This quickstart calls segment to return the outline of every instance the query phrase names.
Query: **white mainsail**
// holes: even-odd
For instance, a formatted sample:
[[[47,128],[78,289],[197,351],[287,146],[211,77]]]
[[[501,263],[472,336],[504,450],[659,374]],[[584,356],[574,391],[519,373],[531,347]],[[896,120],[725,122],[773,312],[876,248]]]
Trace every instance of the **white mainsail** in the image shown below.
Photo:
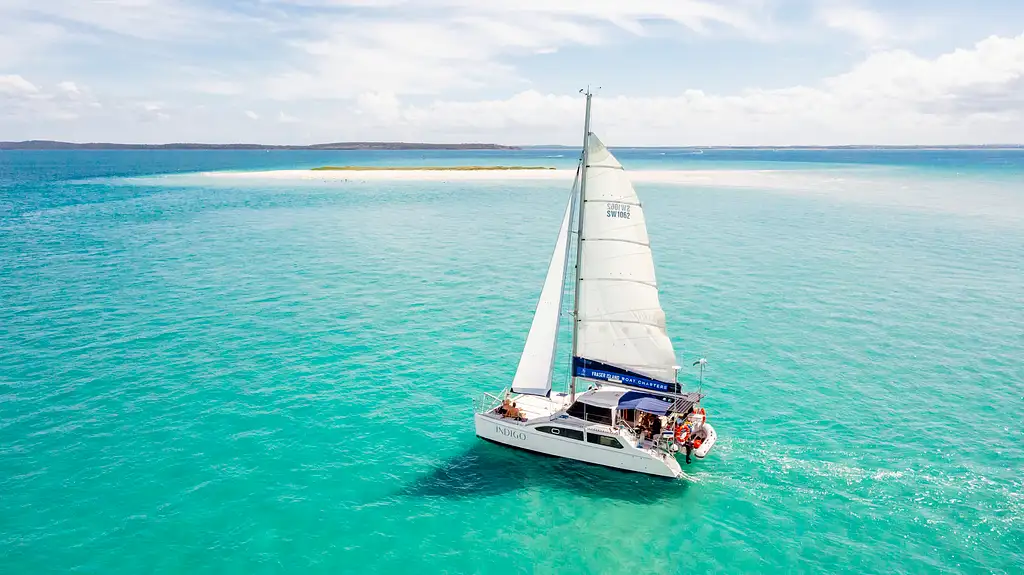
[[[512,392],[536,395],[547,395],[551,389],[552,377],[565,279],[570,221],[575,204],[577,191],[574,185],[562,222],[532,323],[512,384]]]
[[[588,141],[583,230],[580,250],[582,254],[578,292],[577,344],[576,355],[581,358],[602,363],[665,382],[674,382],[676,358],[673,346],[666,332],[665,315],[660,305],[653,261],[643,210],[633,187],[621,165],[594,134],[589,134]]]

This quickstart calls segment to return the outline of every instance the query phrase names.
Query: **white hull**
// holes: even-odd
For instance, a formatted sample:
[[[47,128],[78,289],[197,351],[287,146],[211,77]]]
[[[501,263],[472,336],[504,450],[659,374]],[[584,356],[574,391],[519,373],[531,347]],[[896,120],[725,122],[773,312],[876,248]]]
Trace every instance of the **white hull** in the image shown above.
[[[681,478],[685,475],[675,457],[649,449],[638,448],[627,433],[617,432],[606,426],[591,425],[573,428],[585,432],[617,437],[622,448],[608,447],[583,440],[557,436],[538,430],[539,427],[561,426],[570,427],[565,420],[557,418],[539,418],[523,422],[497,416],[491,413],[477,413],[475,417],[476,434],[480,437],[494,442],[535,452],[623,470],[671,478]]]

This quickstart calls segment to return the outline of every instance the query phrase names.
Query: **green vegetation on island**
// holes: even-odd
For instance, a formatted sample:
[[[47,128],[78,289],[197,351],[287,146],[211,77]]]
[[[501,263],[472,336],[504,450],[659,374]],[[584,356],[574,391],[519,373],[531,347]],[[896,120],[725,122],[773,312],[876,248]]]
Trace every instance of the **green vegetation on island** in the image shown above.
[[[536,166],[324,166],[320,167],[312,168],[313,171],[496,171],[519,170],[554,170],[554,167]]]

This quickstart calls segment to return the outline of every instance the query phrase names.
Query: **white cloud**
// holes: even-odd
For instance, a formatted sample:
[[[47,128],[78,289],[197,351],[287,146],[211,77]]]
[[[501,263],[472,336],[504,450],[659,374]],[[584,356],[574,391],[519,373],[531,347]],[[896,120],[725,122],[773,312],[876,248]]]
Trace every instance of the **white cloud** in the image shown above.
[[[356,99],[356,107],[355,114],[360,115],[365,115],[364,121],[372,124],[385,125],[393,124],[401,119],[401,105],[395,94],[390,92],[371,92],[360,94]]]
[[[830,78],[817,87],[798,86],[771,90],[751,89],[737,95],[714,95],[695,90],[673,97],[596,97],[594,104],[595,129],[616,145],[697,145],[891,143],[976,143],[1020,141],[1024,125],[1024,34],[1015,38],[987,38],[968,50],[959,50],[928,60],[900,50],[873,54],[848,73]],[[496,138],[506,142],[574,142],[583,106],[578,96],[551,95],[529,90],[507,99],[484,101],[436,101],[430,104],[401,106],[397,120],[423,134],[445,132],[466,139]],[[389,106],[394,118],[396,104]]]
[[[106,33],[145,40],[178,39],[192,39],[204,37],[210,32],[215,32],[220,26],[246,20],[244,16],[218,9],[211,4],[204,5],[186,0],[44,0],[5,0],[0,7],[0,16],[4,16],[12,21],[25,20],[32,22],[40,18],[46,18],[68,32],[71,28],[82,28],[77,33],[84,34]]]
[[[19,75],[1,75],[0,80],[0,119],[15,123],[32,125],[52,121],[63,123],[94,112],[102,106],[95,100],[90,91],[70,81],[59,82],[53,89],[35,83]]]
[[[866,47],[876,49],[900,45],[925,38],[933,34],[926,16],[919,16],[910,21],[900,21],[893,17],[844,0],[837,0],[820,3],[815,12],[816,18],[828,28],[851,35]]]
[[[692,90],[673,96],[599,94],[594,100],[594,128],[611,145],[723,145],[985,143],[1019,141],[1024,133],[1024,34],[1013,38],[990,37],[968,47],[927,59],[902,49],[872,53],[848,71],[813,84],[774,89],[750,89],[731,94]],[[1,106],[10,118],[78,118],[82,122],[92,121],[97,131],[90,139],[110,139],[115,126],[124,131],[121,138],[134,141],[144,125],[163,126],[163,132],[146,131],[148,140],[279,141],[283,136],[308,142],[350,140],[488,141],[503,143],[577,143],[583,111],[582,98],[576,94],[553,94],[533,89],[520,90],[512,97],[481,100],[401,96],[389,90],[364,91],[341,103],[332,100],[303,102],[304,121],[279,110],[275,122],[253,122],[261,116],[249,108],[228,117],[221,106],[181,106],[159,101],[108,100],[103,108],[85,87],[67,81],[50,90],[20,75],[0,76]]]
[[[1020,83],[1024,76],[1024,34],[1014,38],[990,37],[979,42],[972,49],[959,49],[930,60],[901,50],[873,54],[848,73],[826,80],[828,90],[847,95],[851,99],[866,101],[900,101],[919,106],[953,105],[968,102],[979,93],[1013,95],[1021,96]]]
[[[888,38],[894,33],[889,24],[879,13],[851,4],[841,4],[829,3],[824,5],[819,9],[818,16],[827,27],[849,33],[869,44],[876,44]]]
[[[396,94],[437,94],[452,90],[470,90],[499,86],[524,86],[527,82],[508,59],[539,53],[550,53],[567,46],[593,46],[605,43],[620,34],[644,35],[648,21],[669,21],[693,32],[707,34],[717,27],[752,34],[758,30],[748,2],[736,1],[715,4],[696,0],[522,0],[514,3],[482,2],[467,0],[423,0],[415,2],[384,2],[388,8],[400,7],[388,18],[345,16],[331,19],[310,30],[311,37],[292,41],[291,46],[301,52],[288,71],[275,75],[266,86],[271,97],[284,99],[352,97],[365,92],[392,92]],[[378,7],[382,5],[359,2],[363,6]]]
[[[33,137],[40,131],[65,129],[71,121],[92,139],[242,141],[373,139],[576,143],[582,111],[579,96],[557,92],[597,70],[607,91],[595,100],[595,127],[613,144],[724,144],[992,142],[1021,139],[1024,86],[1021,37],[991,37],[971,47],[929,59],[895,47],[924,28],[902,24],[896,12],[871,11],[855,0],[818,2],[794,20],[775,0],[524,0],[512,3],[473,0],[269,0],[228,4],[199,0],[0,0],[0,72],[0,130]],[[805,69],[787,88],[707,89],[650,97],[665,74],[692,77],[692,85],[746,77],[738,51],[756,49],[750,42],[776,41],[784,54],[801,42],[811,49],[828,44],[830,53],[808,58]],[[705,56],[710,51],[699,43],[710,35],[734,65],[722,72],[683,56],[678,69],[656,70],[642,57],[656,43],[678,52],[682,35]],[[820,78],[813,69],[824,59],[831,64],[864,54],[846,73]],[[575,66],[578,52],[585,54],[590,68]],[[602,60],[621,48],[630,58]],[[650,77],[645,85],[620,79]],[[301,111],[301,120],[284,111]]]
[[[419,15],[436,14],[443,19],[453,15],[475,14],[504,20],[510,17],[527,16],[534,18],[568,18],[610,23],[632,31],[643,29],[642,23],[655,20],[670,21],[694,30],[706,31],[711,27],[719,25],[748,30],[757,28],[756,19],[750,15],[762,3],[743,0],[634,0],[627,2],[619,0],[520,0],[514,3],[502,2],[482,2],[477,0],[285,0],[275,3],[313,6],[358,7]]]
[[[39,91],[36,86],[19,75],[0,75],[0,94],[10,94],[14,95],[33,94]]]
[[[444,91],[527,84],[508,59],[578,45],[597,45],[619,35],[645,35],[649,22],[667,22],[700,35],[723,29],[756,34],[758,3],[747,0],[587,0],[522,0],[512,4],[469,0],[274,0],[228,5],[203,0],[6,0],[0,3],[0,48],[32,44],[32,50],[16,51],[9,65],[31,60],[47,62],[47,53],[74,57],[74,47],[87,47],[90,52],[114,52],[147,74],[151,83],[158,81],[212,95],[237,95],[266,88],[270,95],[283,100],[350,97],[365,92],[382,91],[400,94],[438,94]],[[190,76],[188,63],[210,66],[207,75],[175,83],[175,75]],[[219,56],[225,50],[260,63],[259,69]],[[190,55],[202,46],[213,58],[201,62]],[[46,33],[33,38],[21,30],[46,25]],[[151,72],[163,64],[172,68],[159,75]],[[270,58],[256,56],[261,51],[272,54]],[[0,50],[0,66],[6,54]]]

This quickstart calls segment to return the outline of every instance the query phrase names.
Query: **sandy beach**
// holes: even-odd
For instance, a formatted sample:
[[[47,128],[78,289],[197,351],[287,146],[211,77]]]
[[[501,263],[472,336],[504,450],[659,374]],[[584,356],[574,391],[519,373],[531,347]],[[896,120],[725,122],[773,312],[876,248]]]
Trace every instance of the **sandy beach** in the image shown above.
[[[628,170],[628,178],[639,187],[650,185],[669,185],[684,188],[733,188],[752,189],[799,195],[826,196],[849,201],[916,208],[953,213],[1015,219],[1024,217],[1018,204],[1004,193],[999,183],[972,182],[973,201],[949,191],[965,185],[959,179],[919,177],[913,182],[895,172],[851,168],[847,169],[766,170],[754,169]],[[280,184],[297,183],[358,183],[386,181],[427,182],[549,182],[557,186],[570,186],[576,169],[403,169],[281,170],[238,172],[223,171],[195,173],[178,177],[199,178],[198,182],[260,182]],[[985,202],[974,201],[982,197],[988,198]]]
[[[203,176],[220,179],[271,180],[353,181],[438,181],[523,180],[572,180],[576,170],[554,169],[484,170],[448,170],[403,168],[399,169],[326,170],[320,169],[284,170],[237,172],[205,172]]]

